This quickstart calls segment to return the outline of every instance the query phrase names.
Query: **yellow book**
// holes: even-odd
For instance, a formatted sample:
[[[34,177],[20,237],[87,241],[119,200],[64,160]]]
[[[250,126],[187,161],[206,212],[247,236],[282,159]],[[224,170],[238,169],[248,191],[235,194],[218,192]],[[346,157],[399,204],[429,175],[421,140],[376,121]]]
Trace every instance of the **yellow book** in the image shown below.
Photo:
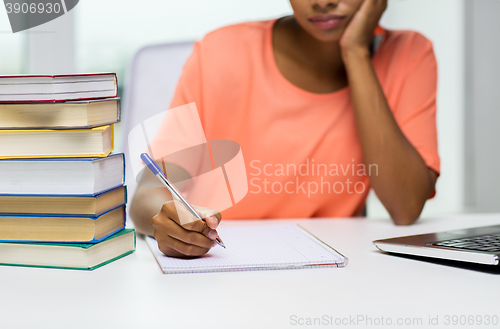
[[[125,185],[96,195],[19,195],[10,194],[4,195],[0,194],[0,213],[7,214],[54,214],[65,215],[65,214],[97,216],[109,210],[125,204],[127,196]],[[81,170],[78,174],[82,174]]]
[[[122,229],[125,227],[125,206],[121,206],[103,213],[98,216],[76,215],[16,214],[0,214],[0,241],[35,242],[83,242],[94,243],[100,241]]]
[[[0,103],[0,129],[85,129],[112,124],[120,121],[120,98],[89,100],[55,103],[38,102],[36,103]]]
[[[104,157],[109,155],[114,147],[114,132],[113,125],[109,125],[88,129],[54,130],[0,130],[0,159],[13,158],[47,158],[70,157]]]

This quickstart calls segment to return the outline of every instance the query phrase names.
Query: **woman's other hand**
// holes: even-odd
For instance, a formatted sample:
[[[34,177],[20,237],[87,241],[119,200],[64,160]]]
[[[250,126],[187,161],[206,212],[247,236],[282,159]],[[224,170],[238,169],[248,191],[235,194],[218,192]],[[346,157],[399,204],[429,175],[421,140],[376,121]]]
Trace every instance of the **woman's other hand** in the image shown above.
[[[383,13],[387,7],[387,0],[364,0],[355,14],[351,19],[340,39],[340,45],[343,52],[354,50],[368,50],[373,37],[373,33],[375,30]]]

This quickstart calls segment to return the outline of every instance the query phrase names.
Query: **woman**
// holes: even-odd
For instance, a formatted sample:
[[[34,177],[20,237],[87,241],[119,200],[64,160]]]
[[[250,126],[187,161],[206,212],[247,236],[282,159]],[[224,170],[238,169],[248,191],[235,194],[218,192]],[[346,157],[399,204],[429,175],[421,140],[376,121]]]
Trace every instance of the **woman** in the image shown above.
[[[295,15],[276,20],[239,24],[213,31],[196,44],[192,55],[184,67],[171,107],[196,102],[207,140],[227,139],[238,142],[243,152],[249,180],[249,192],[243,200],[223,212],[224,218],[290,218],[355,216],[360,214],[371,185],[397,225],[412,224],[418,218],[427,199],[432,197],[439,172],[435,116],[436,106],[436,63],[431,42],[418,33],[409,31],[382,31],[383,43],[376,49],[374,36],[379,20],[387,5],[387,0],[290,0]],[[170,256],[195,256],[205,254],[214,244],[221,215],[209,209],[198,209],[207,222],[197,221],[181,206],[172,200],[165,188],[154,192],[141,186],[134,197],[130,213],[139,232],[156,236],[161,251]]]

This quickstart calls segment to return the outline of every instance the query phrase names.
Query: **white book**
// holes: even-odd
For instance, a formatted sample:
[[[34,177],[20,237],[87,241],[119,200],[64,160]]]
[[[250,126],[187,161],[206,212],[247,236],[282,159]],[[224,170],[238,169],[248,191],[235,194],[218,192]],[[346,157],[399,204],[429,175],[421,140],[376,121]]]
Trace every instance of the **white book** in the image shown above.
[[[118,88],[116,73],[98,73],[96,74],[81,74],[59,75],[26,75],[0,76],[0,102],[55,102],[73,100],[107,98],[116,97]]]
[[[14,159],[0,160],[0,195],[95,195],[120,186],[124,184],[124,155],[120,153],[103,158],[61,158],[39,159]]]
[[[280,224],[276,225],[249,226],[243,227],[222,227],[217,230],[227,249],[216,246],[210,250],[207,254],[197,258],[179,258],[167,257],[159,250],[156,240],[150,237],[145,238],[163,272],[167,274],[184,273],[216,272],[237,271],[262,270],[293,269],[320,267],[343,267],[347,265],[348,259],[334,249],[315,237],[299,226],[294,224]]]

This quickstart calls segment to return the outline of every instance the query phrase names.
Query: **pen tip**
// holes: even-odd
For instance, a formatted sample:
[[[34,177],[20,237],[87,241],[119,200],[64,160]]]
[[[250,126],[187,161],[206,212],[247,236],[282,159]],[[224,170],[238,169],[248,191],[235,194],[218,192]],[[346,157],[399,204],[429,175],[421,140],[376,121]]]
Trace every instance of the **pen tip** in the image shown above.
[[[216,242],[222,247],[225,249],[226,249],[226,247],[224,243],[223,244],[222,240],[219,239],[221,238],[216,238]]]

